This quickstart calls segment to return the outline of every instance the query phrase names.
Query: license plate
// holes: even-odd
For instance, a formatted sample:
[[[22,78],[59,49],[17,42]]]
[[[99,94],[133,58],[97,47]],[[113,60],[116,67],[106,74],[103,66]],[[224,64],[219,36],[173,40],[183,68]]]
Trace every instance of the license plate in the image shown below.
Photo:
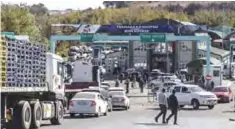
[[[119,99],[117,98],[112,100],[115,102],[119,102]]]
[[[77,102],[78,105],[87,105],[87,103],[82,101]]]

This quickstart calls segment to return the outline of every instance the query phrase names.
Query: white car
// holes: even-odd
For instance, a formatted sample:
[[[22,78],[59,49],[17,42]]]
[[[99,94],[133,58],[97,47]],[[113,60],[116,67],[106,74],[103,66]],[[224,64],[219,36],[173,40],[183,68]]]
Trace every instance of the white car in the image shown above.
[[[90,92],[82,92],[75,94],[75,96],[70,100],[69,105],[69,113],[71,117],[74,117],[76,113],[82,116],[88,114],[93,114],[97,117],[98,117],[103,114],[104,115],[106,116],[108,112],[108,105],[107,100],[106,102],[104,98],[100,93]]]
[[[192,105],[193,107],[193,109],[197,109],[201,106],[208,106],[209,109],[213,109],[214,107],[217,103],[218,99],[214,93],[206,91],[198,86],[196,85],[182,84],[178,84],[180,85],[173,86],[167,93],[167,94],[169,97],[173,89],[176,91],[176,94],[175,94],[178,100],[180,106],[182,107],[186,105]]]
[[[125,108],[127,111],[130,107],[130,101],[128,97],[127,96],[124,91],[110,91],[109,94],[111,96],[112,100],[112,107],[114,108],[118,108],[122,107],[120,108]]]

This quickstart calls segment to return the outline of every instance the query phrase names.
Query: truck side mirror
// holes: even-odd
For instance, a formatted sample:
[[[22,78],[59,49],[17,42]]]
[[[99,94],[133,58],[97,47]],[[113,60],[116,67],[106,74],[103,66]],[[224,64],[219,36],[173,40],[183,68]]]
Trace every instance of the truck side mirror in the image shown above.
[[[66,64],[66,66],[68,74],[72,76],[72,66],[70,64]]]

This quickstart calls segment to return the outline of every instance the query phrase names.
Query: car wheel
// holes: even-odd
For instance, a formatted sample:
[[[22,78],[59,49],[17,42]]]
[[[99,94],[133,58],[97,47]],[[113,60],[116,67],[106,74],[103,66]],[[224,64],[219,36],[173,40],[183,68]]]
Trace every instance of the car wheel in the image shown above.
[[[99,117],[101,113],[101,108],[99,106],[98,113],[95,114],[95,117]]]
[[[108,109],[108,112],[112,112],[113,110],[111,105]]]
[[[83,118],[85,116],[83,114],[79,114],[79,117]]]
[[[192,101],[193,110],[194,108],[195,110],[199,109],[200,104],[199,104],[198,100],[194,99]]]
[[[125,108],[125,110],[128,110],[129,109],[127,105]]]
[[[70,113],[70,117],[75,117],[75,114],[74,113]]]
[[[104,116],[107,116],[108,112],[108,106],[106,109],[106,113],[105,111]]]
[[[213,109],[214,107],[214,105],[209,105],[208,107],[209,109]]]

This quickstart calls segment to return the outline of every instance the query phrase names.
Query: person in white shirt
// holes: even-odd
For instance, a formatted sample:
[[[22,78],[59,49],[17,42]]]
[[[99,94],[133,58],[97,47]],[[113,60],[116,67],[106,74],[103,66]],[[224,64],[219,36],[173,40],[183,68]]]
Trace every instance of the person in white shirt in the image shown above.
[[[167,97],[165,93],[165,89],[163,88],[161,93],[159,93],[158,98],[158,100],[161,112],[160,110],[160,113],[155,117],[155,121],[158,122],[158,118],[162,115],[163,116],[162,119],[162,123],[166,123],[165,119],[167,111],[168,103]]]

